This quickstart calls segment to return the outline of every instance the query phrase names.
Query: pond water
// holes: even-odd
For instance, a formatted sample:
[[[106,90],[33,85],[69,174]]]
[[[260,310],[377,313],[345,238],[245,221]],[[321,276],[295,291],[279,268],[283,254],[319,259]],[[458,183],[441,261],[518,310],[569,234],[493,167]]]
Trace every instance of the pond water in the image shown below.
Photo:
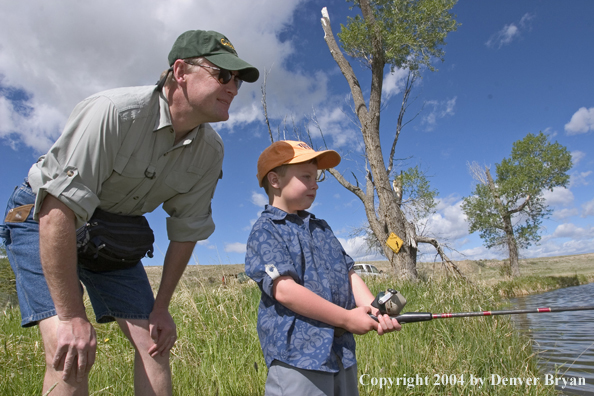
[[[566,395],[594,395],[594,311],[575,311],[569,312],[511,315],[518,328],[532,339],[534,352],[538,353],[538,360],[541,371],[545,374],[552,374],[558,377],[564,376],[569,382],[571,377],[585,379],[585,385],[573,386],[568,385],[562,390],[563,382],[560,378],[558,388]],[[594,306],[594,283],[585,285],[566,288],[544,293],[511,299],[514,309],[528,309],[546,307]]]

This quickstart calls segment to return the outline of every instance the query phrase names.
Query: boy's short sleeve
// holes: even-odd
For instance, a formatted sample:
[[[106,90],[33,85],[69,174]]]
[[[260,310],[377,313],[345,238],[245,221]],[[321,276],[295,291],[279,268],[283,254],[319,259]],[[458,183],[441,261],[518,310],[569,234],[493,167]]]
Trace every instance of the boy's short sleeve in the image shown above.
[[[246,274],[251,278],[258,283],[263,293],[273,299],[272,289],[274,280],[281,276],[291,276],[297,283],[302,284],[299,278],[287,244],[282,238],[279,232],[269,223],[264,221],[256,223],[249,237],[246,249]]]
[[[354,261],[343,249],[343,253],[347,264],[347,272],[349,272],[353,270],[354,266]]]

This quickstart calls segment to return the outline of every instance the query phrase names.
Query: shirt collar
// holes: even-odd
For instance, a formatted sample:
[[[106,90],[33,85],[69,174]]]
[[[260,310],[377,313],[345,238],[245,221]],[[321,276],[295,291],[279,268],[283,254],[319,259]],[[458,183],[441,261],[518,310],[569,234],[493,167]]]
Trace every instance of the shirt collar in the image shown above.
[[[157,92],[158,96],[159,104],[159,116],[155,124],[154,131],[157,131],[163,128],[168,127],[172,125],[170,112],[169,111],[169,105],[167,100],[162,91]]]
[[[308,218],[311,220],[316,220],[315,215],[309,212],[304,210],[302,211],[298,211],[298,214],[290,214],[278,208],[271,205],[267,204],[264,211],[263,210],[262,215],[273,220],[283,220],[287,218],[291,218],[295,219],[298,218],[303,221]]]
[[[172,128],[172,124],[168,101],[162,91],[158,91],[159,105],[159,116],[155,124],[154,131],[152,132],[157,132],[163,128],[170,127]],[[204,124],[201,124],[186,134],[184,138],[176,147],[180,145],[186,145],[190,143],[195,139],[199,131],[204,128]]]

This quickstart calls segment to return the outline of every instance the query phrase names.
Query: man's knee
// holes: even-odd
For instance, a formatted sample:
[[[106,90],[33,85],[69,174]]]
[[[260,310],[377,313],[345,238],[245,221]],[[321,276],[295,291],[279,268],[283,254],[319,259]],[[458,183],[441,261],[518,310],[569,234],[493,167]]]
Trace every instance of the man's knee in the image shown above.
[[[150,335],[148,320],[139,320],[117,319],[118,324],[123,332],[130,341],[134,348],[139,351],[147,351],[154,343]]]
[[[38,324],[43,343],[44,348],[46,365],[52,366],[57,347],[57,343],[56,332],[58,324],[58,320],[57,315],[49,318],[41,320]]]

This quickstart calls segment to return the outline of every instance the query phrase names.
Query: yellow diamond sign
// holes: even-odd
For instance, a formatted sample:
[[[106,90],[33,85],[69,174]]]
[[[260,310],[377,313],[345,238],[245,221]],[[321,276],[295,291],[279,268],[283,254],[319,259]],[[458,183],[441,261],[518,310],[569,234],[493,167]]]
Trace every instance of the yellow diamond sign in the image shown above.
[[[403,244],[403,240],[393,233],[392,232],[386,242],[387,246],[391,248],[395,253],[398,253]]]

